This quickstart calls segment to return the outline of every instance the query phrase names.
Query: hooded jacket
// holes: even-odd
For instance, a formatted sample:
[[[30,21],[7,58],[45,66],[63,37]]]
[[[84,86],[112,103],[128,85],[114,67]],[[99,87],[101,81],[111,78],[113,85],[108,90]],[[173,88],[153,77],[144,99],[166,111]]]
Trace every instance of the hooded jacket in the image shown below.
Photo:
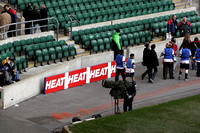
[[[112,37],[112,38],[114,41],[116,45],[116,47],[113,43],[114,47],[113,45],[113,49],[114,51],[117,47],[118,50],[121,50],[120,39],[119,34],[121,34],[116,32]]]

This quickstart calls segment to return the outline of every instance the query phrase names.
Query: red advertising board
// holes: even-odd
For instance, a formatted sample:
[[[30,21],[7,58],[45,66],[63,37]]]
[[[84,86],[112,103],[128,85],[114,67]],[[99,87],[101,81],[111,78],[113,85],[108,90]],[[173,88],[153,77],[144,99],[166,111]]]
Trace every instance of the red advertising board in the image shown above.
[[[115,63],[116,65],[115,61],[111,62],[110,62],[98,65],[85,68],[61,74],[49,77],[46,77],[45,80],[44,85],[45,83],[44,92],[46,94],[51,93],[69,88],[70,88],[88,83],[89,83],[105,79],[110,78],[115,76],[116,68]]]
[[[66,88],[69,88],[81,85],[86,84],[87,72],[87,68],[85,68],[78,70],[69,72],[68,77],[67,75],[68,87]]]
[[[63,74],[61,74],[45,78],[45,89],[44,93],[46,94],[51,93],[65,89],[65,73]]]

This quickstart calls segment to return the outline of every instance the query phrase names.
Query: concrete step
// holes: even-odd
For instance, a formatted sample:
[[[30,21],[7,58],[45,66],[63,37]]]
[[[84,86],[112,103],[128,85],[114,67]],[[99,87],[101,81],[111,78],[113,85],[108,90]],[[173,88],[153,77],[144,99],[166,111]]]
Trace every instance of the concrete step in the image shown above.
[[[85,53],[85,49],[78,48],[77,50],[76,48],[77,55],[84,54]]]
[[[78,54],[74,57],[79,57],[83,56],[90,55],[90,52],[84,52],[86,53]]]
[[[69,45],[75,45],[75,43],[72,39],[72,41],[67,41],[65,42]]]
[[[183,1],[179,0],[173,0],[173,3],[177,4],[175,3],[181,3]]]
[[[64,36],[60,34],[59,33],[59,37],[58,40],[62,40],[69,41],[70,39],[70,37],[68,36]]]
[[[74,46],[76,49],[80,48],[80,45],[74,44]]]
[[[180,7],[184,6],[185,7],[186,2],[178,2],[180,3],[175,3],[175,7]],[[190,6],[190,5],[191,4],[187,5]]]

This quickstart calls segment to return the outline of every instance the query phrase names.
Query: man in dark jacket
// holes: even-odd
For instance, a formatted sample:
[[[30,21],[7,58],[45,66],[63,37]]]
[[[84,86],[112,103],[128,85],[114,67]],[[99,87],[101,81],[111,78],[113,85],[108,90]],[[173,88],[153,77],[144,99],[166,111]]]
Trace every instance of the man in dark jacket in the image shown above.
[[[180,31],[181,36],[184,37],[188,32],[190,35],[191,31],[191,27],[192,29],[191,23],[186,20],[186,17],[184,17],[182,21],[178,24],[178,28]]]
[[[114,52],[114,60],[116,60],[116,56],[118,55],[120,50],[121,50],[120,40],[119,33],[120,35],[120,31],[121,30],[117,29],[116,32],[112,37],[112,49]]]
[[[10,14],[11,18],[11,23],[16,23],[17,21],[17,15],[15,10],[9,7],[9,5],[5,5],[4,8],[5,11]],[[16,36],[15,31],[12,30],[16,30],[16,25],[12,25],[9,27],[9,31],[12,31],[8,33],[8,37]]]
[[[48,17],[47,13],[47,9],[44,4],[42,4],[40,10],[41,19],[44,19]],[[46,20],[44,20],[40,22],[40,26],[44,26],[46,27],[41,27],[41,30],[42,32],[47,31],[47,27],[45,25],[49,24],[48,23],[48,21]]]
[[[25,19],[25,21],[30,21],[31,20],[31,16],[30,15],[32,11],[32,6],[30,5],[32,5],[30,2],[23,12],[23,16]],[[25,28],[30,28],[31,27],[31,23],[25,23]],[[30,29],[25,29],[25,34],[30,34]]]
[[[149,55],[150,57],[150,45],[149,44],[145,44],[145,47],[143,51],[143,60],[142,65],[147,67],[147,70],[141,75],[142,81],[147,74],[149,75],[150,73],[150,71],[148,71],[150,68]]]
[[[41,19],[41,18],[40,14],[38,10],[38,6],[36,4],[33,8],[33,9],[31,13],[31,20],[36,20]],[[39,25],[39,21],[37,21],[33,23],[33,29],[32,27],[31,32],[32,34],[34,29],[34,33],[37,33],[38,31]]]
[[[150,57],[151,67],[152,69],[150,71],[151,75],[150,76],[152,77],[149,77],[149,81],[150,83],[154,82],[155,77],[158,71],[157,66],[159,66],[159,60],[158,62],[157,52],[156,54],[155,49],[156,45],[154,44],[152,44],[151,47],[151,55],[150,53],[151,57],[150,55],[151,59]],[[152,74],[152,70],[153,68],[154,72]]]
[[[190,43],[190,48],[193,60],[192,66],[192,70],[196,70],[196,68],[195,55],[196,49],[198,48],[200,44],[199,43],[199,38],[197,37],[195,37],[193,42]]]
[[[167,32],[171,34],[172,36],[176,36],[177,30],[177,24],[178,24],[176,19],[176,15],[173,15],[171,19],[168,20],[167,27]]]

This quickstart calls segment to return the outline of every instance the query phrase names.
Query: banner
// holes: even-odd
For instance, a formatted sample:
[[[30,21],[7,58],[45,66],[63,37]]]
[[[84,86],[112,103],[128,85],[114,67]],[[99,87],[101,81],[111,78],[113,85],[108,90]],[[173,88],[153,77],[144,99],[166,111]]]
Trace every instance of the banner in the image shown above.
[[[45,87],[44,88],[44,93],[47,94],[70,88],[77,86],[84,85],[82,84],[90,83],[105,79],[110,78],[115,76],[116,69],[116,65],[115,61],[111,62],[110,62],[98,65],[85,68],[61,74],[45,78],[44,83]]]

